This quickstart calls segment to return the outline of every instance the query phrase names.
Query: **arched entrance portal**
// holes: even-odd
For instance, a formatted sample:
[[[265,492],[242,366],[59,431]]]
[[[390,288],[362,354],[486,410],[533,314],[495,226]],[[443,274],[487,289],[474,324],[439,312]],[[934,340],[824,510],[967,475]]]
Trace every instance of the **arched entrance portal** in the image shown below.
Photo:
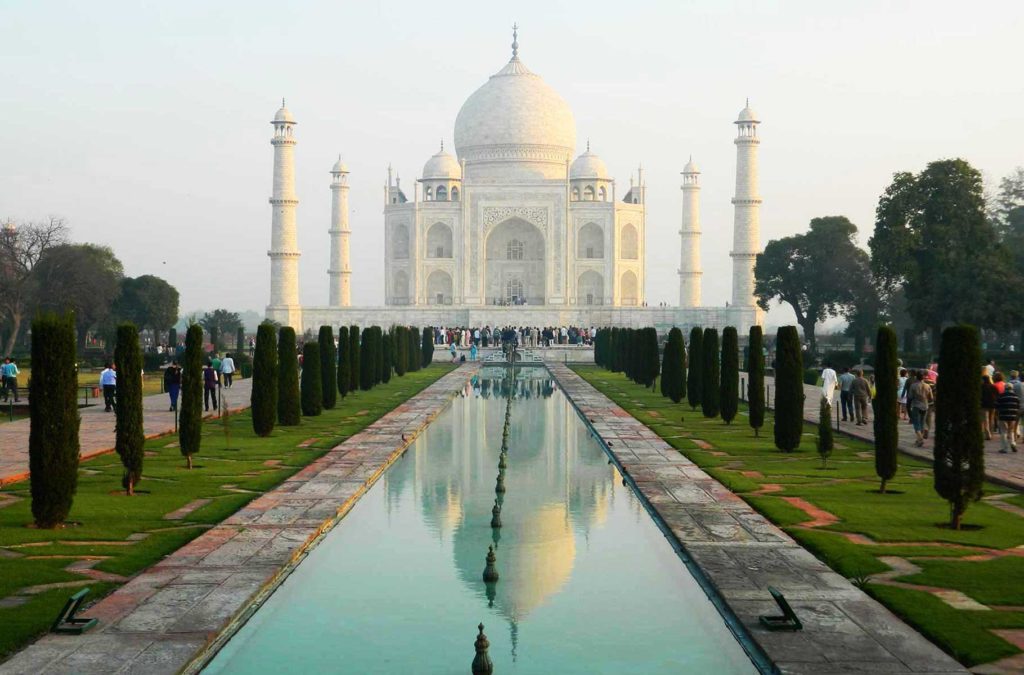
[[[580,275],[577,284],[577,304],[588,306],[602,305],[604,285],[602,275],[595,271],[589,270]]]
[[[429,276],[426,283],[428,304],[452,304],[452,293],[453,285],[451,276],[447,272],[440,270],[435,270]]]
[[[498,224],[489,234],[486,242],[485,269],[485,283],[486,303],[492,305],[544,305],[546,295],[545,279],[546,275],[544,234],[535,226],[516,217]]]

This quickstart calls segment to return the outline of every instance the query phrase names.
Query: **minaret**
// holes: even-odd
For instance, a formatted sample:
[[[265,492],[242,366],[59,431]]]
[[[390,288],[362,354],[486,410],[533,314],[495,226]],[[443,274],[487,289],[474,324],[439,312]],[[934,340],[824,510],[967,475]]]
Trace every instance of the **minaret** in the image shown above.
[[[733,261],[732,307],[755,308],[754,289],[754,270],[756,255],[760,252],[759,213],[761,202],[758,186],[758,150],[760,141],[756,131],[760,121],[754,111],[750,108],[748,99],[746,107],[740,112],[737,121],[738,135],[734,142],[737,146],[736,191],[732,202],[734,206],[734,241],[731,256]]]
[[[350,270],[349,242],[348,171],[340,156],[331,171],[332,179],[331,185],[332,197],[331,227],[328,231],[331,237],[329,280],[329,306],[334,307],[346,307],[351,305],[350,286],[351,268]]]
[[[271,259],[271,296],[267,311],[267,318],[292,327],[298,332],[302,331],[299,291],[298,269],[300,254],[297,244],[297,232],[295,210],[298,203],[294,187],[294,129],[296,122],[282,100],[282,106],[276,113],[273,121],[274,135],[271,142],[274,148],[273,192],[269,201],[272,206],[272,242],[268,255]]]
[[[679,233],[681,237],[681,254],[679,271],[680,283],[679,306],[685,308],[701,307],[702,277],[700,247],[701,240],[699,171],[691,156],[682,173],[683,179],[681,188],[683,195],[681,229]]]

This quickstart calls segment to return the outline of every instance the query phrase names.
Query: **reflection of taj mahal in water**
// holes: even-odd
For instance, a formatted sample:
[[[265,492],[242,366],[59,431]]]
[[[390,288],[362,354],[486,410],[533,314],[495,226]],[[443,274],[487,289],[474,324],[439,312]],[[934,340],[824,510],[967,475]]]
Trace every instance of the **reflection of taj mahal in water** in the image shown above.
[[[300,328],[315,328],[321,324],[393,322],[428,325],[735,325],[742,330],[760,318],[753,299],[753,264],[759,245],[759,197],[757,185],[758,116],[747,106],[738,116],[736,192],[732,266],[733,300],[727,308],[701,306],[699,172],[692,160],[683,168],[679,308],[645,308],[646,184],[642,168],[630,177],[628,189],[619,189],[601,158],[590,149],[576,157],[576,121],[567,101],[521,62],[514,36],[511,59],[465,101],[454,122],[454,156],[442,149],[428,160],[410,192],[389,169],[383,195],[385,307],[350,307],[351,273],[349,262],[348,167],[339,159],[331,171],[329,307],[300,307],[294,184],[295,119],[283,105],[274,118],[275,169],[272,203],[271,293],[267,317]]]

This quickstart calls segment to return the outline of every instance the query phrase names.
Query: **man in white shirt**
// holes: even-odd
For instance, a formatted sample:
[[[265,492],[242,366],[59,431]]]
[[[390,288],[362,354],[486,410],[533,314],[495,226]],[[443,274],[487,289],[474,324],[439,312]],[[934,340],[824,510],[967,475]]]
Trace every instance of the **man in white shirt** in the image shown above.
[[[236,371],[235,364],[229,352],[221,361],[220,366],[222,378],[225,388],[232,388],[233,373]]]
[[[838,378],[835,370],[831,366],[827,362],[822,372],[822,395],[827,401],[830,408],[833,403],[834,393],[838,386]]]

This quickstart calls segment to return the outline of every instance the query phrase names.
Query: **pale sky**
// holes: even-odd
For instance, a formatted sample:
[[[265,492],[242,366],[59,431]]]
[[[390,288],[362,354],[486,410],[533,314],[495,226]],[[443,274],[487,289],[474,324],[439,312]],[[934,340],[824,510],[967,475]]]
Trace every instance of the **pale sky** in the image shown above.
[[[1024,1],[727,2],[722,0],[647,2],[386,2],[375,0],[320,2],[75,2],[0,0],[0,220],[65,216],[75,239],[111,245],[131,276],[150,273],[166,278],[181,291],[183,313],[199,307],[263,310],[269,298],[271,119],[283,96],[298,121],[296,157],[302,303],[322,306],[327,300],[329,169],[340,152],[350,168],[353,304],[383,303],[382,186],[389,161],[409,188],[442,138],[450,149],[455,116],[466,98],[509,59],[512,22],[519,22],[520,58],[563,96],[575,112],[580,153],[588,137],[625,194],[631,172],[642,162],[648,182],[647,297],[649,303],[678,301],[680,172],[691,152],[702,171],[704,304],[721,305],[729,298],[735,119],[747,96],[761,117],[762,242],[803,231],[813,216],[844,214],[856,223],[866,246],[877,198],[896,170],[920,171],[929,160],[957,156],[972,162],[993,183],[1024,162],[1020,129],[1024,111],[1024,78],[1019,74]]]

